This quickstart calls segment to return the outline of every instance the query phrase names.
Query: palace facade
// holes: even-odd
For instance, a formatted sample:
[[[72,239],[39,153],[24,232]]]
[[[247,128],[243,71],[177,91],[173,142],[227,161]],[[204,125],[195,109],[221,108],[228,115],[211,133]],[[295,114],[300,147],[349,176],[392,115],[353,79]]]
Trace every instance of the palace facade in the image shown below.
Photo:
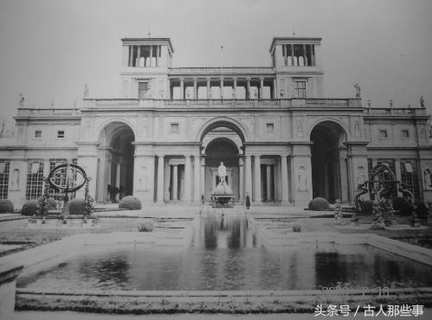
[[[345,203],[352,203],[358,184],[368,179],[368,173],[376,164],[385,162],[393,169],[398,179],[412,191],[416,199],[432,201],[432,152],[427,114],[424,106],[399,108],[391,105],[379,108],[363,105],[359,90],[356,97],[343,99],[325,98],[323,90],[324,74],[321,59],[321,38],[275,37],[269,47],[271,67],[172,67],[174,49],[169,38],[122,38],[121,98],[115,99],[91,99],[86,89],[81,108],[27,108],[23,103],[18,109],[13,137],[0,139],[0,198],[10,198],[17,207],[42,195],[45,176],[59,163],[70,161],[82,166],[91,178],[90,192],[98,202],[114,202],[126,195],[133,195],[141,200],[143,205],[172,203],[198,203],[208,200],[218,181],[218,166],[222,161],[227,168],[227,181],[240,203],[248,193],[254,204],[269,203],[304,207],[314,197],[326,197],[331,203],[338,199]]]

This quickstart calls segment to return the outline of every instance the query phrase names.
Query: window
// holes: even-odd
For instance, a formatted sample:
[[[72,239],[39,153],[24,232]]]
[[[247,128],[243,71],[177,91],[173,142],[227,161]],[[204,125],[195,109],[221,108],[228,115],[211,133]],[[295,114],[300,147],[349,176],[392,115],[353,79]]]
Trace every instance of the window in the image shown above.
[[[273,133],[274,131],[274,124],[272,123],[267,123],[266,126],[267,133]]]
[[[401,131],[401,135],[402,139],[407,140],[410,138],[410,133],[408,129],[404,129]]]
[[[0,199],[7,199],[8,197],[9,173],[10,169],[10,162],[2,160],[0,160]]]
[[[380,140],[384,140],[388,138],[388,133],[386,129],[380,129],[379,132],[379,138]]]
[[[34,137],[37,138],[42,138],[42,131],[40,130],[36,130],[35,133]]]
[[[414,199],[420,199],[420,194],[419,181],[417,171],[417,164],[416,160],[412,159],[402,159],[400,163],[401,175],[401,183],[405,185],[407,189],[413,193]]]
[[[64,130],[60,130],[58,131],[57,132],[57,138],[61,139],[65,138],[65,132]]]
[[[388,166],[394,175],[396,174],[396,167],[395,160],[393,159],[387,159],[383,158],[381,159],[377,159],[377,164],[381,164],[382,163],[388,165]],[[386,172],[384,172],[380,174],[380,178],[384,180],[394,180],[390,173]],[[395,186],[391,191],[391,193],[393,197],[397,197],[397,189]]]
[[[43,174],[44,170],[44,164],[42,160],[29,160],[28,163],[27,177],[26,194],[26,200],[30,200],[37,199],[42,195],[43,190],[42,190],[44,178]]]
[[[171,123],[171,125],[170,132],[173,133],[178,133],[179,131],[179,123]]]
[[[138,99],[144,99],[148,98],[149,88],[150,90],[149,82],[145,81],[138,83]]]
[[[297,98],[306,98],[306,81],[302,80],[300,81],[295,81],[295,87],[297,95]]]

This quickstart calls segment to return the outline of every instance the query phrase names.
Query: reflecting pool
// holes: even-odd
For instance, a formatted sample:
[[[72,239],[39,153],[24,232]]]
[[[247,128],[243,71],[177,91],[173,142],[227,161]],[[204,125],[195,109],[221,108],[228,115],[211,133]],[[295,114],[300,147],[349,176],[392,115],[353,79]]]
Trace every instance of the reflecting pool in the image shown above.
[[[38,274],[20,278],[17,283],[18,287],[35,288],[42,290],[225,290],[274,290],[319,289],[338,285],[351,288],[400,287],[432,287],[432,267],[365,245],[338,245],[331,243],[308,243],[276,249],[268,248],[262,244],[254,231],[249,230],[245,216],[241,214],[230,214],[211,213],[201,217],[193,232],[192,240],[189,246],[159,246],[128,243],[111,246],[85,246],[80,254]]]

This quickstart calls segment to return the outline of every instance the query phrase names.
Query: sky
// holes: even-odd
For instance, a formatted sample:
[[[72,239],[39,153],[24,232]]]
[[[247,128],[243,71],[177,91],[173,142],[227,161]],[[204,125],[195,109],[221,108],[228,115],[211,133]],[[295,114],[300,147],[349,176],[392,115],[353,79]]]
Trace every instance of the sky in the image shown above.
[[[67,108],[80,107],[83,95],[84,85],[88,85],[90,98],[120,98],[121,37],[134,37],[170,37],[174,48],[173,66],[271,66],[269,48],[273,37],[293,36],[322,37],[322,60],[325,73],[324,92],[326,98],[346,98],[355,96],[354,82],[361,86],[363,101],[370,100],[373,107],[387,107],[391,98],[395,107],[419,106],[419,99],[422,94],[430,114],[432,113],[432,1],[428,0],[0,0],[0,118],[13,117],[16,113],[20,94],[24,94],[26,107],[45,107]]]

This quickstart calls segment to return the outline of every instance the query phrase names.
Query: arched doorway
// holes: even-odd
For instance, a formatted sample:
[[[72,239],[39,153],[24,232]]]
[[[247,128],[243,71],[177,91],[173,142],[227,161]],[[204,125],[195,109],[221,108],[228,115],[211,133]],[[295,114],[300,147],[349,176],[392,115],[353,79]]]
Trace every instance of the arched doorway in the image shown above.
[[[313,198],[318,197],[325,197],[329,202],[334,202],[336,199],[347,200],[342,198],[342,177],[341,173],[346,170],[346,166],[345,162],[341,163],[340,159],[342,158],[341,153],[346,149],[343,143],[346,139],[344,129],[338,124],[331,121],[326,121],[319,124],[312,130],[310,138],[312,143],[311,151],[312,173]]]
[[[121,122],[112,122],[105,127],[102,131],[100,137],[101,144],[99,148],[98,189],[98,197],[97,201],[110,202],[117,202],[124,196],[133,194],[133,179],[134,157],[134,148],[133,143],[135,139],[134,133],[128,125]]]
[[[243,187],[244,183],[243,174],[240,169],[243,162],[242,156],[243,154],[244,136],[241,130],[234,124],[228,121],[219,121],[211,124],[202,132],[201,140],[203,151],[205,158],[205,164],[203,184],[204,186],[203,191],[205,199],[210,199],[210,196],[219,181],[218,174],[218,167],[222,161],[227,169],[226,181],[231,188],[237,201],[243,198]]]
[[[223,138],[217,138],[211,141],[206,149],[206,188],[211,195],[212,190],[216,187],[219,181],[219,178],[217,174],[220,163],[223,162],[227,169],[226,181],[233,191],[237,200],[239,196],[239,158],[238,156],[239,152],[237,146],[231,139]]]

